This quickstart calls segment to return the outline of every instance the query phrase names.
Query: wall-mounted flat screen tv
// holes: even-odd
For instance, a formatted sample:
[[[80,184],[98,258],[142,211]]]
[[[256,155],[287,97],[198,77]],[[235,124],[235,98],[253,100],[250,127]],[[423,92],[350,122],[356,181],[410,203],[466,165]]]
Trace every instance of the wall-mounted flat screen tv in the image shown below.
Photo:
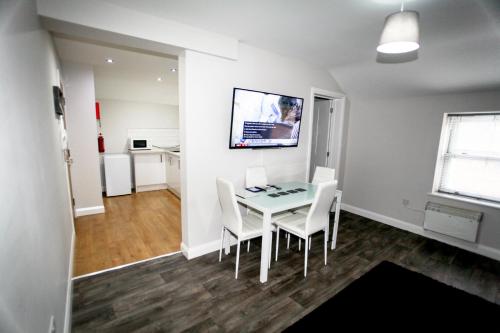
[[[229,149],[257,148],[296,147],[299,141],[300,127],[303,105],[303,98],[294,97],[239,88],[234,88],[233,93],[232,119],[231,123],[230,140]]]

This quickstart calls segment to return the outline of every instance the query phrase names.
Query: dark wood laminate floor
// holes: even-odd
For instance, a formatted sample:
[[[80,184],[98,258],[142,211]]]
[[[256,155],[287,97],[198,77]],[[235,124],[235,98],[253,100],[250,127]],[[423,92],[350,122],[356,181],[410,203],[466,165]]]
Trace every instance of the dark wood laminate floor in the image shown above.
[[[286,241],[282,238],[278,263],[273,261],[267,284],[259,284],[260,246],[260,240],[254,241],[249,253],[241,250],[239,280],[234,280],[235,247],[228,256],[223,256],[222,264],[218,262],[218,252],[188,261],[180,254],[88,278],[76,280],[74,284],[73,313],[73,331],[146,332],[214,331],[243,332],[252,331],[275,332],[280,331],[308,313],[383,260],[388,260],[493,302],[500,304],[500,262],[483,257],[348,213],[343,212],[340,219],[337,250],[328,252],[328,266],[323,266],[323,235],[314,236],[307,279],[303,277],[303,252],[298,252],[297,241],[293,240],[290,250],[285,250]]]

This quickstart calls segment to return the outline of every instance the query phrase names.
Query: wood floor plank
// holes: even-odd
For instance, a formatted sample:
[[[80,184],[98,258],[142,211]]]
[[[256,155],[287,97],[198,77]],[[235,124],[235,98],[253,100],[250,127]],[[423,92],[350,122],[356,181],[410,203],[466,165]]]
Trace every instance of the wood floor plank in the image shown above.
[[[241,251],[239,279],[234,279],[235,251],[233,246],[229,255],[223,255],[222,262],[218,262],[218,251],[189,261],[179,254],[142,263],[115,271],[75,280],[73,295],[73,332],[99,331],[104,332],[252,332],[279,332],[312,311],[382,261],[388,260],[491,301],[500,303],[500,262],[477,255],[351,214],[342,212],[340,219],[337,250],[328,252],[328,266],[323,263],[323,235],[314,235],[310,254],[307,278],[303,276],[304,251],[299,251],[297,239],[292,240],[290,249],[286,249],[286,241],[281,237],[278,262],[272,262],[268,282],[264,284],[259,283],[260,255],[260,240],[252,241],[251,252]],[[152,207],[166,207],[157,196]],[[155,228],[147,220],[145,230]],[[131,201],[137,199],[127,199],[113,205]]]
[[[105,213],[88,216],[80,217],[75,220],[76,239],[74,276],[78,276],[158,256],[180,250],[181,234],[180,200],[168,190],[156,191],[133,193],[132,195],[104,198]]]

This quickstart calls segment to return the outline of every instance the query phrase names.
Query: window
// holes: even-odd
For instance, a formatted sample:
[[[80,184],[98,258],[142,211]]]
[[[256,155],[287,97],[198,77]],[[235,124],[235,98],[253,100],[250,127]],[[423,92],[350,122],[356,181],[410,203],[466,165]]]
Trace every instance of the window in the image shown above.
[[[435,177],[434,191],[442,193],[496,202],[500,204],[500,112],[492,113],[479,113],[445,114]]]

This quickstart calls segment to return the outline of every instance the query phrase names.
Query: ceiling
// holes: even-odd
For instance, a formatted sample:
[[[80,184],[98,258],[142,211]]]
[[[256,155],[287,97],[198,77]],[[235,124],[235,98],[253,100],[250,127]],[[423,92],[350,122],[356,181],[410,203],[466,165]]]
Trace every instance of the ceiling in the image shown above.
[[[405,0],[405,8],[420,12],[421,46],[416,60],[400,63],[388,63],[376,55],[376,48],[384,20],[388,14],[399,10],[401,2],[397,0],[273,0],[236,1],[232,0],[142,0],[102,0],[137,11],[194,26],[233,37],[248,44],[300,59],[329,70],[345,91],[350,94],[376,97],[427,94],[495,89],[500,88],[500,0]],[[393,62],[401,59],[388,59]]]
[[[178,105],[178,75],[170,70],[173,68],[177,69],[178,64],[177,59],[169,58],[161,55],[138,52],[133,50],[123,49],[60,37],[54,37],[55,46],[60,60],[93,65],[96,94],[97,99],[109,99],[162,104]],[[107,58],[114,59],[112,64],[106,63]],[[161,82],[157,81],[160,76],[162,78]]]

